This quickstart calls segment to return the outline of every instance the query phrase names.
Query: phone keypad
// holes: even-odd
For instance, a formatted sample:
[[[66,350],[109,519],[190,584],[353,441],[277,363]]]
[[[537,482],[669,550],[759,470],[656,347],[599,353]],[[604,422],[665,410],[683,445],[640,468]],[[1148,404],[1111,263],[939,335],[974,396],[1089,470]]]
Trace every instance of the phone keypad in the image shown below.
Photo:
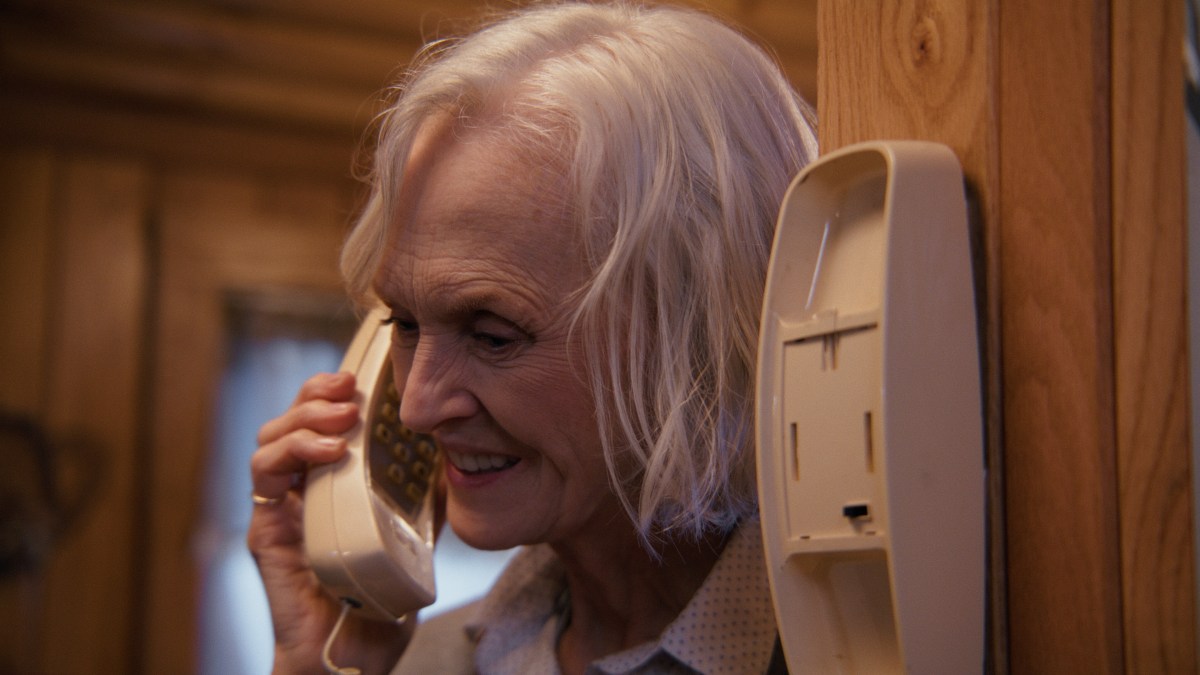
[[[370,430],[368,454],[373,487],[395,506],[396,510],[412,522],[416,521],[417,515],[424,504],[434,478],[438,457],[437,446],[431,436],[416,433],[402,424],[399,419],[400,400],[392,379],[390,368],[385,368],[367,420]]]

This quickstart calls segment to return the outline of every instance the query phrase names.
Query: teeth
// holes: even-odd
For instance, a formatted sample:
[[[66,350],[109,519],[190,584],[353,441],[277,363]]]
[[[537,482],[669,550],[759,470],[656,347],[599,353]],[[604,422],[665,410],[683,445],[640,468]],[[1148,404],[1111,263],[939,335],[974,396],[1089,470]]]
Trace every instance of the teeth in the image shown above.
[[[519,460],[513,457],[491,454],[479,454],[448,451],[447,455],[454,466],[465,473],[479,473],[504,469],[516,464]]]

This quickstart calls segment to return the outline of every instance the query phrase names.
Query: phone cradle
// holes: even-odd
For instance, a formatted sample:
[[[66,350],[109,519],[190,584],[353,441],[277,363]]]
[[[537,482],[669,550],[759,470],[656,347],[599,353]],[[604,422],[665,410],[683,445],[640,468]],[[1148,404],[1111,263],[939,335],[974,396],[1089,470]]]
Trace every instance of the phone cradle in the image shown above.
[[[981,394],[973,284],[961,170],[954,153],[940,144],[906,141],[859,144],[828,155],[802,171],[789,189],[781,209],[766,287],[759,352],[757,429],[759,486],[766,560],[782,642],[791,673],[965,673],[982,671],[984,650],[984,469]]]

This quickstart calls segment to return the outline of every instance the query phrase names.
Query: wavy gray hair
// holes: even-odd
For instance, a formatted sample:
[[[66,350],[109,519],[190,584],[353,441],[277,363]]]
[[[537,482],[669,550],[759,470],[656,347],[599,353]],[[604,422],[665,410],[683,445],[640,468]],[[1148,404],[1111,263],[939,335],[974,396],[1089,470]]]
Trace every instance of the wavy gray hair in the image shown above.
[[[754,380],[760,305],[777,210],[789,181],[816,153],[813,115],[764,51],[717,19],[689,9],[629,5],[557,4],[523,9],[463,39],[433,43],[394,90],[395,99],[381,118],[369,200],[343,250],[342,268],[352,295],[368,297],[413,139],[427,120],[448,115],[460,124],[502,129],[527,149],[565,165],[591,277],[580,293],[573,326],[582,339],[612,486],[646,541],[727,529],[757,509],[753,452]]]

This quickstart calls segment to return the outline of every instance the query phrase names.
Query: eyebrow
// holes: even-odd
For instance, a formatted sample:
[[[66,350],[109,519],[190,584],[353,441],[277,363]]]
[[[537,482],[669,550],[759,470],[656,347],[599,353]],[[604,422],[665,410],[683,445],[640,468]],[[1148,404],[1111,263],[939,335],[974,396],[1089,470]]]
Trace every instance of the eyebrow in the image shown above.
[[[487,307],[492,307],[502,302],[499,294],[490,291],[476,292],[470,292],[460,295],[456,294],[449,299],[448,312],[451,316],[459,317],[474,316],[481,313],[495,313]]]
[[[469,288],[463,291],[455,291],[435,298],[440,314],[448,318],[462,319],[484,314],[506,317],[510,321],[522,319],[532,309],[526,301],[517,296],[496,291],[490,288],[484,289]],[[386,273],[376,276],[371,288],[378,298],[387,306],[389,297],[401,300],[400,304],[411,310],[408,306],[414,303],[414,298],[404,292],[402,297],[397,298],[398,287],[389,287]]]

